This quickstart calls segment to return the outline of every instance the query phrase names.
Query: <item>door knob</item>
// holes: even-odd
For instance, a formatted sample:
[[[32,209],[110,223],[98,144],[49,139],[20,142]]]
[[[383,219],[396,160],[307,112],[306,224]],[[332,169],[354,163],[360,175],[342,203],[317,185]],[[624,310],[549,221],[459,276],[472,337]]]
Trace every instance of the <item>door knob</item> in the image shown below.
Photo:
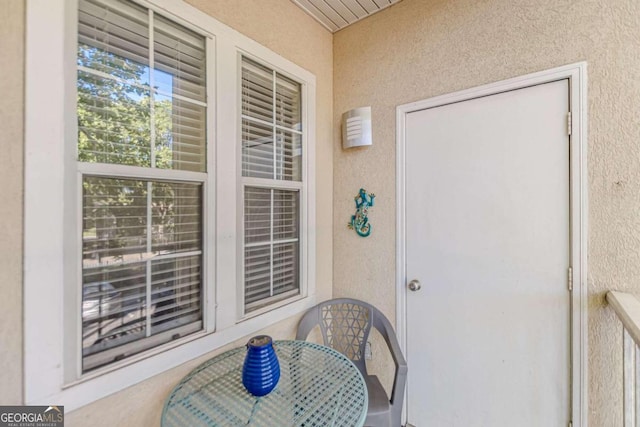
[[[415,280],[411,280],[408,285],[409,290],[415,292],[421,289],[421,284],[418,280],[414,279]]]

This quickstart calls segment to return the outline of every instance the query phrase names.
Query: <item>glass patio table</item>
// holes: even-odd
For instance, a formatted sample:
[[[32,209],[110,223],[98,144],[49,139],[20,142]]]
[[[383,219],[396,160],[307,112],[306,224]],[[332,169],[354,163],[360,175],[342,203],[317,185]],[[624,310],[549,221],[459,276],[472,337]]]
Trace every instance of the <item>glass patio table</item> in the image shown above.
[[[176,386],[166,400],[162,415],[162,427],[209,426],[315,426],[358,427],[364,425],[368,404],[367,388],[361,373],[351,361],[339,352],[321,345],[304,341],[274,341],[274,347],[280,364],[281,376],[276,388],[266,396],[256,397],[247,392],[242,383],[242,368],[246,352],[244,347],[231,350],[217,356],[197,367]]]

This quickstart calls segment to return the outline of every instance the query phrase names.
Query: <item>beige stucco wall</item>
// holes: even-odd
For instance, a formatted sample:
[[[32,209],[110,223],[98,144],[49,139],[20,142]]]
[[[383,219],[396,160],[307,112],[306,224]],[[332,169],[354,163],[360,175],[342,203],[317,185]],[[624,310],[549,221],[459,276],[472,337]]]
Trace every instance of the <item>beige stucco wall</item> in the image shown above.
[[[0,287],[3,291],[0,300],[0,404],[16,404],[22,402],[22,223],[23,161],[24,139],[23,135],[24,33],[24,0],[1,0],[0,5],[0,113],[2,120],[0,168],[0,199]],[[318,300],[330,299],[332,292],[332,190],[333,136],[332,90],[333,82],[332,35],[288,0],[189,0],[190,3],[316,75],[317,81],[316,125],[317,215],[317,269],[316,282]],[[246,343],[244,338],[230,345],[68,414],[66,420],[68,426],[137,426],[158,425],[163,401],[173,386],[196,365],[222,350]],[[276,338],[293,338],[298,316],[264,330]]]
[[[391,8],[337,33],[334,39],[334,296],[362,296],[384,310],[393,321],[395,316],[395,109],[397,105],[583,60],[588,61],[589,152],[589,253],[589,416],[591,426],[621,426],[621,396],[620,327],[605,302],[604,293],[609,289],[620,289],[640,294],[640,129],[638,119],[640,99],[640,2],[635,0],[405,0]],[[339,122],[341,113],[351,108],[372,104],[374,146],[347,152],[340,149]],[[369,239],[359,239],[344,226],[353,210],[353,197],[360,186],[376,193],[376,207],[369,213],[375,230]]]
[[[287,0],[189,0],[189,2],[317,75],[317,207],[317,282],[321,299],[330,296],[333,275],[335,296],[353,296],[373,302],[395,321],[395,105],[582,60],[589,61],[589,360],[590,426],[621,426],[619,326],[603,300],[606,289],[622,289],[640,294],[640,158],[638,111],[640,96],[640,2],[632,0],[406,0],[343,31],[333,37]],[[24,7],[23,0],[1,0],[0,5],[0,116],[2,120],[0,170],[2,204],[0,208],[0,284],[0,404],[18,403],[21,399],[22,347],[21,298],[22,198]],[[71,413],[67,419],[68,425],[157,425],[162,401],[172,386],[206,356]],[[363,105],[373,105],[374,147],[345,152],[340,148],[339,117],[344,110]],[[378,195],[370,216],[375,230],[369,239],[359,239],[345,226],[353,210],[353,196],[361,186]],[[276,337],[292,336],[297,319],[291,319],[266,330]],[[376,341],[374,348],[374,369],[386,364]]]
[[[0,4],[0,95],[0,151],[0,201],[0,287],[2,294],[0,300],[0,404],[16,404],[22,401],[22,253],[23,162],[23,135],[24,33],[24,0],[2,0]]]

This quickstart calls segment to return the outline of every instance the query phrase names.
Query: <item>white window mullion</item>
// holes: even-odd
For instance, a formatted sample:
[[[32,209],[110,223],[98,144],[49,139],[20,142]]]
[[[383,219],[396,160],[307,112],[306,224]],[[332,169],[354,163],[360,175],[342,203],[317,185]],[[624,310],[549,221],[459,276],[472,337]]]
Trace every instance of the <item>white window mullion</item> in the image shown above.
[[[275,244],[279,244],[294,243],[299,241],[299,238],[290,238],[292,239],[272,240],[265,242],[261,242],[249,243],[245,244],[245,248],[250,248],[264,246]]]
[[[149,72],[150,94],[149,92],[150,100],[150,145],[151,167],[155,169],[156,163],[155,136],[155,101],[154,86],[155,86],[154,75],[154,12],[150,8],[148,11],[149,19]]]
[[[273,126],[277,129],[283,130],[289,132],[300,135],[303,135],[303,132],[299,130],[294,129],[283,126],[276,123],[274,124],[268,121],[267,121],[254,117],[244,114],[242,114],[241,117],[243,120],[247,120],[253,122],[269,126]]]
[[[151,294],[152,272],[152,266],[151,259],[146,260],[146,302],[145,306],[146,328],[146,335],[148,338],[151,334]],[[151,180],[147,184],[147,225],[146,229],[147,237],[147,253],[152,254],[152,193],[153,189]]]
[[[156,164],[155,153],[155,108],[154,83],[154,27],[153,23],[154,13],[150,8],[148,11],[149,21],[149,75],[150,91],[149,95],[150,107],[150,145],[151,167],[155,168]],[[151,260],[146,261],[146,302],[145,307],[146,327],[145,329],[147,338],[151,336],[151,295],[152,267]],[[147,253],[152,253],[152,193],[153,189],[151,180],[147,184]]]
[[[276,124],[277,120],[276,115],[276,94],[277,86],[275,69],[272,72],[272,132],[273,142],[273,177],[275,181],[279,177],[278,170],[278,141]],[[272,297],[274,293],[273,283],[274,279],[274,247],[273,243],[274,223],[274,190],[270,189],[270,236],[269,241],[270,257],[269,255],[270,263],[269,268],[270,272],[269,289],[269,295]]]
[[[282,190],[293,190],[302,191],[304,184],[299,181],[294,181],[274,180],[262,178],[243,177],[243,184],[247,186],[253,187],[266,188],[270,188]]]
[[[270,246],[270,296],[273,296],[274,293],[273,288],[273,281],[274,259],[274,246],[273,242],[274,228],[274,191],[272,188],[270,191],[270,243],[269,248]]]
[[[276,118],[276,92],[277,88],[276,79],[276,74],[275,69],[272,73],[272,91],[272,123],[273,151],[273,178],[278,180],[278,174],[277,170],[278,164],[278,149],[277,137]]]
[[[216,243],[215,262],[210,264],[216,266],[215,277],[216,287],[209,297],[209,307],[214,306],[216,315],[215,324],[216,330],[232,326],[242,314],[242,291],[235,285],[242,277],[242,263],[237,261],[242,255],[243,248],[242,241],[235,238],[242,235],[242,210],[241,199],[237,194],[242,188],[240,184],[241,171],[235,160],[241,156],[241,148],[237,144],[221,143],[226,142],[237,141],[240,136],[240,128],[235,120],[240,109],[240,99],[236,90],[230,91],[224,88],[236,88],[241,81],[238,71],[239,58],[234,44],[217,37],[215,41],[216,64],[228,64],[228,66],[216,65],[216,77],[209,82],[208,90],[217,90],[217,100],[214,112],[215,120],[210,120],[215,126],[216,145],[210,144],[210,157],[215,156],[217,167],[209,173],[215,174],[215,191],[217,210],[211,212],[212,229],[209,238]]]
[[[121,178],[134,177],[144,179],[170,181],[203,182],[207,180],[207,173],[166,169],[150,168],[135,166],[112,164],[89,163],[77,162],[78,171],[86,175],[102,176],[109,177],[123,177]]]

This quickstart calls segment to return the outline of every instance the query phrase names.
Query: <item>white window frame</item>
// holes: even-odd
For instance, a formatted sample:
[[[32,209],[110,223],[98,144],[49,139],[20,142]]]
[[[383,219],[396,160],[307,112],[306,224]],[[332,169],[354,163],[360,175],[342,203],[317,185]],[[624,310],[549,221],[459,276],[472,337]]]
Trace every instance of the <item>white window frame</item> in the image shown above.
[[[203,306],[204,330],[82,375],[78,369],[81,358],[79,351],[81,280],[80,256],[82,245],[78,224],[82,203],[77,160],[76,88],[77,0],[28,0],[26,22],[25,167],[24,288],[24,398],[26,404],[62,404],[72,410],[156,375],[305,310],[315,304],[315,76],[311,73],[184,2],[169,0],[136,1],[142,5],[208,37],[207,42],[207,176],[204,193],[205,252],[203,259],[205,268]],[[303,129],[307,129],[303,144],[303,175],[305,200],[301,200],[301,295],[245,317],[237,290],[243,287],[239,250],[242,233],[240,141],[240,55],[249,56],[301,83],[303,90]],[[147,178],[156,178],[152,170]]]
[[[71,213],[66,216],[70,227],[75,229],[65,229],[65,236],[76,232],[78,249],[83,247],[83,222],[82,185],[84,177],[116,178],[134,180],[147,180],[150,184],[166,181],[201,185],[202,221],[202,230],[203,236],[207,235],[209,228],[213,226],[210,213],[215,210],[215,180],[209,170],[215,166],[212,151],[205,148],[206,157],[204,173],[177,169],[161,169],[156,167],[154,147],[155,139],[153,128],[151,126],[151,164],[147,167],[132,166],[110,163],[94,163],[75,161],[78,179],[72,192],[78,195],[78,210],[75,215]],[[215,241],[203,238],[200,251],[201,263],[201,288],[202,329],[194,333],[200,333],[215,330],[215,306],[208,306],[208,295],[214,295],[215,289],[214,263],[215,257]],[[82,321],[78,322],[77,314],[72,309],[64,311],[69,314],[65,319],[65,338],[69,346],[75,345],[76,351],[65,351],[65,365],[64,373],[65,381],[71,383],[93,373],[83,374],[83,362]],[[65,306],[76,307],[82,302],[83,267],[81,251],[74,253],[72,248],[68,248],[69,267],[72,262],[76,262],[77,276],[79,284],[71,295],[65,295]],[[186,98],[186,102],[206,107],[206,141],[215,141],[215,123],[212,119],[207,101],[215,102],[214,84],[206,84],[206,102]],[[197,31],[205,38],[206,70],[215,70],[215,39],[210,35]],[[192,339],[192,333],[180,339],[156,346],[140,352],[140,356],[178,345],[183,341]],[[149,35],[149,43],[153,46],[156,11],[150,7],[148,11]],[[135,341],[109,349],[104,353],[126,352],[128,348],[135,349],[139,341]],[[129,356],[121,361],[109,363],[95,370],[97,372],[109,370],[128,364]],[[99,76],[104,73],[82,66],[77,66],[77,70],[95,76]],[[157,339],[180,331],[180,328],[174,328],[153,336]],[[78,158],[77,138],[73,144],[69,143],[66,148]],[[74,122],[67,125],[73,128],[73,134],[77,135],[77,115],[71,114]],[[150,287],[151,258],[147,262],[147,286]],[[154,87],[154,71],[149,71],[149,86]],[[154,50],[150,47],[149,52],[150,61],[149,66],[153,65]],[[157,90],[151,90],[149,95],[168,95]],[[77,7],[78,0],[73,0],[77,3],[74,11],[74,21],[78,22]],[[76,201],[70,196],[69,201],[70,205]],[[147,333],[151,332],[150,324],[147,324]],[[148,289],[147,298],[152,299]],[[147,244],[151,245],[151,239],[147,239]],[[170,258],[177,258],[175,254],[171,254]],[[72,96],[77,97],[77,90]],[[66,279],[65,283],[74,281]],[[148,220],[147,227],[152,225]],[[77,51],[76,43],[73,51]],[[77,103],[73,110],[77,111]]]
[[[309,179],[307,158],[309,146],[309,132],[306,128],[309,124],[305,101],[309,97],[307,85],[301,83],[301,90],[302,166],[301,181],[258,178],[242,176],[242,145],[238,144],[236,154],[239,160],[238,218],[238,251],[237,256],[240,261],[238,265],[238,277],[243,284],[237,288],[237,310],[243,319],[247,319],[261,315],[273,309],[306,297],[308,293],[307,284],[309,280],[304,280],[305,272],[309,269],[306,253],[306,246],[307,234],[303,230],[309,230],[308,223],[308,189],[307,183]],[[299,227],[300,231],[298,235],[300,264],[299,273],[299,293],[289,298],[277,299],[272,303],[260,308],[246,312],[245,302],[245,268],[244,197],[245,187],[254,187],[275,190],[291,190],[299,192]],[[242,59],[246,58],[260,64],[271,68],[274,73],[274,98],[276,95],[275,87],[276,81],[275,72],[300,83],[299,78],[283,70],[275,68],[250,52],[244,52],[240,51],[237,58],[238,76],[242,76]],[[239,99],[238,112],[238,132],[242,136],[242,93],[241,80],[238,84]],[[272,138],[276,138],[275,130]],[[274,115],[273,119],[275,124],[276,119]],[[272,128],[276,128],[274,123]]]

